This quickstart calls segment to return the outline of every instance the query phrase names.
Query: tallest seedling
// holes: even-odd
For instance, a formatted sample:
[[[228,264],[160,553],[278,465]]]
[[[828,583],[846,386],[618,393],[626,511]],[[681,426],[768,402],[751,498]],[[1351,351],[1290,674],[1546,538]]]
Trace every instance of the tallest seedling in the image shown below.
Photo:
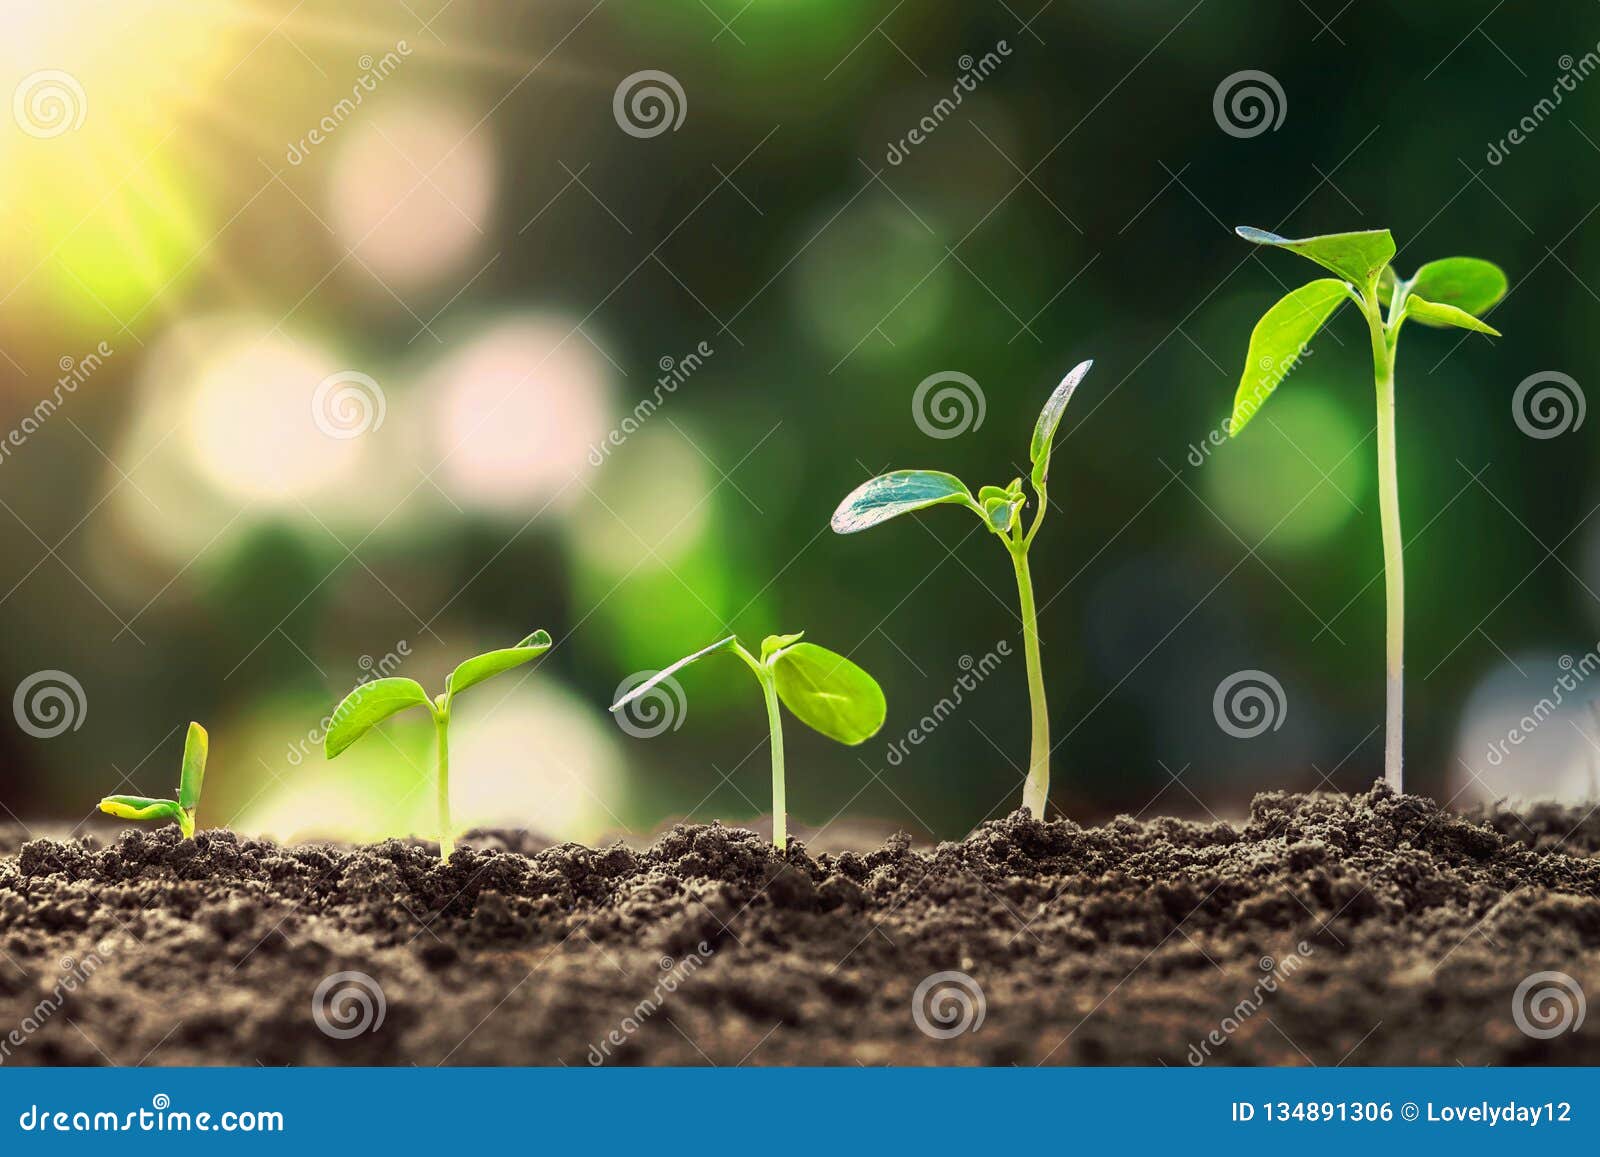
[[[1235,437],[1299,359],[1307,343],[1346,299],[1354,302],[1366,320],[1371,340],[1376,392],[1378,467],[1387,614],[1385,778],[1392,789],[1402,791],[1404,603],[1403,552],[1399,514],[1395,429],[1395,353],[1401,327],[1408,318],[1430,327],[1457,327],[1499,337],[1499,332],[1478,319],[1506,294],[1507,278],[1495,264],[1477,258],[1455,257],[1425,263],[1408,281],[1400,279],[1389,264],[1396,247],[1388,229],[1327,235],[1291,240],[1257,228],[1239,227],[1236,232],[1248,242],[1291,250],[1338,275],[1313,281],[1287,294],[1260,319],[1251,335],[1244,372],[1235,399],[1228,432]]]

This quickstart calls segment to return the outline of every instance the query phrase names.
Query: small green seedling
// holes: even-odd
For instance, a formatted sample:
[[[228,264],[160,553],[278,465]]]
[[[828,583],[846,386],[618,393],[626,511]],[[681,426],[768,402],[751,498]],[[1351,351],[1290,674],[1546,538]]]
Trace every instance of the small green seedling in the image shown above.
[[[191,721],[186,737],[182,767],[176,800],[122,795],[103,797],[98,806],[102,812],[125,819],[138,820],[169,820],[177,822],[184,838],[192,838],[195,830],[195,813],[199,803],[209,747],[208,733],[200,724]]]
[[[1030,446],[1031,484],[1038,504],[1026,532],[1022,528],[1021,511],[1026,502],[1020,475],[1004,487],[983,486],[975,499],[965,484],[949,473],[927,470],[898,470],[871,479],[846,496],[831,518],[832,530],[843,535],[871,528],[896,516],[939,504],[955,503],[967,507],[1004,543],[1013,563],[1019,595],[1032,721],[1029,768],[1023,790],[1023,806],[1037,818],[1044,819],[1049,787],[1050,737],[1034,595],[1027,553],[1040,528],[1047,506],[1047,483],[1054,438],[1068,401],[1093,364],[1087,359],[1072,369],[1051,394],[1038,418]]]
[[[1366,320],[1371,340],[1376,391],[1379,492],[1386,586],[1387,630],[1385,757],[1386,783],[1397,792],[1402,790],[1404,598],[1403,551],[1399,515],[1395,433],[1394,355],[1401,327],[1408,318],[1430,327],[1457,327],[1494,336],[1499,332],[1478,319],[1505,295],[1508,280],[1498,266],[1479,258],[1455,257],[1425,263],[1409,280],[1400,279],[1389,263],[1397,249],[1388,229],[1324,235],[1295,240],[1250,227],[1239,227],[1236,233],[1249,242],[1291,250],[1338,275],[1309,282],[1287,294],[1262,317],[1251,334],[1244,373],[1235,397],[1228,433],[1237,435],[1298,360],[1307,344],[1344,300],[1354,301]]]
[[[469,687],[540,657],[552,647],[551,635],[538,629],[514,646],[481,654],[459,664],[446,679],[445,690],[431,699],[420,684],[406,677],[386,677],[363,683],[348,694],[335,710],[324,743],[326,759],[334,759],[381,721],[414,706],[426,707],[435,721],[437,737],[437,790],[440,854],[447,861],[454,851],[448,784],[448,732],[454,695]]]
[[[867,672],[847,658],[815,644],[802,642],[803,633],[766,636],[757,659],[734,637],[725,638],[672,664],[630,691],[609,708],[616,713],[688,665],[718,652],[736,653],[756,676],[764,695],[770,732],[772,779],[773,843],[781,851],[786,848],[787,838],[784,754],[779,701],[811,728],[839,742],[853,746],[864,742],[878,731],[886,719],[886,701],[880,686]]]

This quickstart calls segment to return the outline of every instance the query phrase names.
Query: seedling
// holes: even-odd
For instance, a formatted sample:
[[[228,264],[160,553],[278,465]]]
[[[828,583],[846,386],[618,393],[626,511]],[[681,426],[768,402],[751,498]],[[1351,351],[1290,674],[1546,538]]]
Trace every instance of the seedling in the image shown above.
[[[138,820],[168,820],[178,822],[183,838],[192,838],[195,830],[195,813],[199,803],[209,747],[208,734],[200,724],[191,721],[186,738],[177,800],[121,795],[103,797],[98,806],[102,812],[125,819]]]
[[[1292,240],[1249,226],[1236,229],[1246,241],[1291,250],[1339,275],[1312,281],[1287,294],[1260,319],[1251,335],[1244,372],[1235,397],[1228,433],[1236,437],[1297,361],[1309,341],[1346,299],[1355,302],[1366,320],[1371,340],[1376,390],[1378,474],[1386,589],[1387,626],[1385,772],[1387,784],[1397,792],[1402,790],[1404,600],[1403,553],[1399,513],[1395,438],[1394,377],[1395,350],[1401,327],[1408,318],[1430,327],[1457,327],[1499,337],[1498,331],[1478,319],[1504,296],[1508,285],[1503,271],[1488,261],[1463,256],[1425,263],[1408,281],[1399,278],[1389,263],[1397,250],[1388,229],[1334,234]]]
[[[442,860],[449,860],[454,848],[450,808],[448,775],[449,761],[448,733],[454,696],[469,687],[524,664],[544,654],[553,646],[550,634],[538,629],[514,646],[480,654],[459,664],[446,679],[445,690],[431,699],[420,684],[407,677],[384,677],[358,685],[336,708],[324,742],[326,759],[334,759],[382,720],[415,706],[426,707],[435,722],[437,740],[437,766],[438,838]]]
[[[772,784],[773,843],[781,851],[786,848],[787,839],[784,753],[779,701],[811,728],[841,743],[854,746],[864,742],[880,729],[886,717],[886,702],[880,686],[866,671],[845,657],[817,645],[801,641],[804,632],[766,636],[757,659],[734,637],[726,638],[677,661],[639,685],[611,706],[611,712],[619,711],[680,670],[710,654],[734,652],[755,675],[764,695],[770,733]]]
[[[896,516],[940,504],[960,504],[973,512],[1002,542],[1011,556],[1018,588],[1032,721],[1029,767],[1023,790],[1023,806],[1037,818],[1044,819],[1049,787],[1050,736],[1034,595],[1027,553],[1039,530],[1047,507],[1047,484],[1053,441],[1067,403],[1093,362],[1087,359],[1072,369],[1054,390],[1038,418],[1030,447],[1031,485],[1038,502],[1028,529],[1023,531],[1021,513],[1027,499],[1019,476],[1004,487],[983,486],[975,499],[965,484],[949,473],[927,470],[898,470],[871,479],[846,496],[832,516],[831,529],[843,535],[871,528]]]

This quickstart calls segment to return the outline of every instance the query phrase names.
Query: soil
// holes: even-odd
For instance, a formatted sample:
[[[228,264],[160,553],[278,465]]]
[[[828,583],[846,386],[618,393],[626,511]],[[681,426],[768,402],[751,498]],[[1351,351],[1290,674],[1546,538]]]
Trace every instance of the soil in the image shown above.
[[[1121,819],[1094,829],[1014,815],[927,850],[899,835],[871,852],[810,854],[797,842],[781,857],[751,831],[677,825],[646,849],[544,846],[522,833],[477,833],[444,866],[423,843],[285,847],[214,830],[180,842],[175,828],[127,832],[112,840],[0,842],[0,1064],[989,1064],[1600,1064],[1600,1022],[1541,1038],[1518,1028],[1513,993],[1531,973],[1560,972],[1593,995],[1600,987],[1600,818],[1553,806],[1458,815],[1378,785],[1362,796],[1261,794],[1243,825]]]

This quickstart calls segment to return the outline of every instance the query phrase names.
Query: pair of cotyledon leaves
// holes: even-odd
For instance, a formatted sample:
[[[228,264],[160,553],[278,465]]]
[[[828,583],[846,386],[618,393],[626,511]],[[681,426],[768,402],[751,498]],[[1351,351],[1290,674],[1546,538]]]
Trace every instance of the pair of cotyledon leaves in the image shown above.
[[[856,746],[879,731],[886,718],[886,699],[874,678],[848,658],[815,644],[801,641],[804,632],[783,635],[768,635],[762,642],[759,658],[751,660],[747,653],[741,655],[769,673],[779,699],[799,719],[813,729],[841,743]],[[744,649],[732,635],[675,662],[628,692],[611,707],[612,712],[620,711],[687,666],[707,656],[723,652],[741,653]]]
[[[548,631],[537,630],[512,647],[494,650],[468,659],[457,666],[447,679],[445,690],[436,700],[431,699],[419,683],[406,677],[385,677],[359,685],[336,708],[324,742],[326,757],[331,759],[341,753],[378,723],[401,711],[417,706],[426,706],[437,715],[447,715],[453,696],[476,684],[515,668],[544,654],[553,644]]]
[[[1355,289],[1364,294],[1372,285],[1390,304],[1389,324],[1391,332],[1408,318],[1433,327],[1458,327],[1499,337],[1498,331],[1478,319],[1507,293],[1507,278],[1495,264],[1478,258],[1454,257],[1425,263],[1410,280],[1400,281],[1389,263],[1396,249],[1389,230],[1374,230],[1290,239],[1257,228],[1239,227],[1236,233],[1247,241],[1292,251],[1339,275],[1313,281],[1290,292],[1263,315],[1251,335],[1244,372],[1236,394],[1228,431],[1237,435],[1302,354],[1304,347]]]
[[[902,514],[940,504],[957,503],[973,509],[996,531],[1003,534],[1014,525],[1025,498],[1017,478],[1007,487],[984,486],[976,499],[961,480],[946,472],[916,469],[893,471],[867,481],[847,495],[830,520],[833,531],[844,534],[862,531]],[[1036,492],[1042,495],[1047,479],[1055,435],[1072,394],[1092,366],[1092,360],[1086,360],[1073,368],[1054,390],[1041,411],[1030,443],[1031,479]]]
[[[106,796],[99,805],[101,811],[119,818],[135,820],[170,820],[178,822],[188,831],[192,828],[192,817],[200,799],[209,746],[207,731],[196,722],[191,722],[187,733],[179,784],[176,800],[124,795]]]

